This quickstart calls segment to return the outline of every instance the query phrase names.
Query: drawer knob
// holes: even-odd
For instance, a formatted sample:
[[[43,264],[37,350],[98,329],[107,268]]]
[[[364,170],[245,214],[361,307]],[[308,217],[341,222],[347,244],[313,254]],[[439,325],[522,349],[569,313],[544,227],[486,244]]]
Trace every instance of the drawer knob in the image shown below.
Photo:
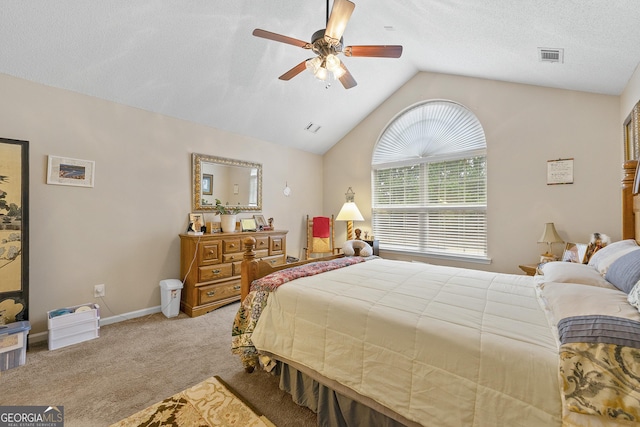
[[[215,270],[213,270],[212,273],[217,275],[218,274],[222,273],[221,272],[221,270],[217,269]]]
[[[215,291],[209,291],[205,294],[209,297],[211,297],[215,295]]]
[[[235,248],[235,244],[230,244],[229,247],[231,248]]]
[[[236,290],[236,291],[241,289],[241,286],[240,285],[236,285],[235,287],[234,285],[234,290]]]
[[[276,260],[270,260],[271,265],[272,264],[274,264],[278,261]]]
[[[209,250],[208,253],[208,255],[213,255],[214,251],[213,250]]]

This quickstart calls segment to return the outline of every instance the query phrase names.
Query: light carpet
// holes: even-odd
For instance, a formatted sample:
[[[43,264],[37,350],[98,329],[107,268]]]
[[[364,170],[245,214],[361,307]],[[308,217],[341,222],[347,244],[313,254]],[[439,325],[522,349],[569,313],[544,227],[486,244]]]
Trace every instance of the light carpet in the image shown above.
[[[229,426],[266,427],[276,427],[267,418],[259,414],[224,382],[216,376],[208,379],[149,407],[117,423],[111,425],[111,427],[146,426],[165,426],[188,427],[198,426],[225,427]]]

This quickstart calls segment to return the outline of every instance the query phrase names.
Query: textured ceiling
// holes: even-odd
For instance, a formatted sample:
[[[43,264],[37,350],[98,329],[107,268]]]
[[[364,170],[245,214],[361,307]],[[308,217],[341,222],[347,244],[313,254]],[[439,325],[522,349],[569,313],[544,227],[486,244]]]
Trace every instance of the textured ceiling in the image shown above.
[[[310,42],[311,34],[326,25],[326,1],[262,0],[180,0],[22,1],[0,0],[0,73],[70,90],[315,153],[324,153],[418,71],[430,71],[607,94],[620,95],[640,60],[640,4],[635,0],[430,0],[354,0],[356,7],[344,35],[345,45],[398,44],[405,46],[401,59],[341,57],[359,85],[346,91],[337,81],[328,88],[306,71],[286,83],[277,77],[311,55],[308,50],[251,36],[252,30],[260,28]],[[542,63],[538,59],[538,47],[564,48],[564,64]],[[304,129],[311,122],[322,127],[315,135]]]

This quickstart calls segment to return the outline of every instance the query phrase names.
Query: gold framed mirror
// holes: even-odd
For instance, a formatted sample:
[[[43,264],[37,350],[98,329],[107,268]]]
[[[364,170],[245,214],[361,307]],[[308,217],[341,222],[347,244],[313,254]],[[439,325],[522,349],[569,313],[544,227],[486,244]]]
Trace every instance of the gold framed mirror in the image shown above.
[[[640,119],[640,102],[633,107],[631,112],[624,122],[625,161],[632,160],[638,160],[640,156],[640,137],[639,133],[640,131],[639,127]]]
[[[241,211],[262,211],[262,168],[261,164],[197,153],[192,153],[192,211],[199,212],[215,211],[216,199],[220,200],[222,204],[237,208]]]

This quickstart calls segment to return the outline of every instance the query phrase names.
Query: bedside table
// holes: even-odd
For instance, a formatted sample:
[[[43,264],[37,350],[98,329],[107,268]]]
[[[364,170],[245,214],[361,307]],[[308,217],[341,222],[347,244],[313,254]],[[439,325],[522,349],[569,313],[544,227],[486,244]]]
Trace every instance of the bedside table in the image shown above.
[[[530,276],[534,276],[535,275],[537,270],[538,264],[523,264],[518,267],[528,275]]]
[[[377,240],[367,240],[363,239],[363,241],[367,243],[372,247],[373,251],[373,255],[379,255],[379,241]]]

